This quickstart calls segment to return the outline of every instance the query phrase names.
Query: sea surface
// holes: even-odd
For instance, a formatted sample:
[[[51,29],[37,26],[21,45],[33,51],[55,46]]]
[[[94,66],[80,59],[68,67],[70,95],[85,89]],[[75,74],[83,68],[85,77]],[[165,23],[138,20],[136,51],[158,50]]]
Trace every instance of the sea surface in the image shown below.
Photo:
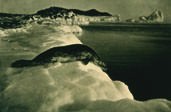
[[[108,73],[113,80],[120,80],[128,84],[129,88],[134,95],[136,99],[141,100],[156,98],[164,98],[171,99],[171,92],[170,87],[171,83],[170,79],[171,71],[171,24],[115,24],[107,23],[95,24],[96,23],[85,26],[80,26],[83,30],[83,34],[79,38],[83,43],[89,46],[95,50],[99,54],[103,61],[107,64],[108,68]]]

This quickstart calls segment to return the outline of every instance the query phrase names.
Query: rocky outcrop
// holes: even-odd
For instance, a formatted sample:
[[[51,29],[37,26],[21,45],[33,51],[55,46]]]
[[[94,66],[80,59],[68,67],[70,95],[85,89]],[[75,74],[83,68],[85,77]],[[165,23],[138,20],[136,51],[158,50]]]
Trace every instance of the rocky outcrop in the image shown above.
[[[142,16],[137,19],[130,19],[126,20],[126,22],[135,23],[160,23],[164,22],[164,16],[163,12],[159,10],[156,10],[153,12],[148,16]]]
[[[159,10],[155,10],[150,16],[146,17],[148,23],[149,22],[164,22],[164,16],[163,12],[162,12]]]
[[[106,12],[102,12],[98,11],[95,9],[91,9],[87,11],[84,11],[76,9],[69,9],[58,7],[52,7],[38,11],[35,15],[39,15],[43,17],[52,16],[59,14],[60,14],[64,15],[70,12],[72,12],[78,15],[91,16],[112,16],[112,15]]]

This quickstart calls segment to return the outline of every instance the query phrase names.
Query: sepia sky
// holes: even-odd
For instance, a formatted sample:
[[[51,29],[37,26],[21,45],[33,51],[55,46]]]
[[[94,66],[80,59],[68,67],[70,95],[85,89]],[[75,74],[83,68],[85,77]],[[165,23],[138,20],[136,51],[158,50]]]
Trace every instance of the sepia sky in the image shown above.
[[[153,10],[158,9],[162,10],[163,11],[167,21],[171,21],[171,0],[0,0],[0,12],[17,13],[33,13],[40,9],[45,8],[52,6],[57,6],[67,8],[74,8],[86,10],[88,9],[95,8],[101,11],[106,11],[111,13],[112,14],[120,14],[122,19],[131,18],[132,18],[144,15],[149,15]]]

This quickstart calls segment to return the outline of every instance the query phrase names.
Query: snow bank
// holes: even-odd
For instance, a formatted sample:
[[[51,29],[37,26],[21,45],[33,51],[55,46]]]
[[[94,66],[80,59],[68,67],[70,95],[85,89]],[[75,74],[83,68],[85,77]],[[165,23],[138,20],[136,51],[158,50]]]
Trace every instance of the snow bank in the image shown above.
[[[66,25],[62,25],[58,27],[57,26],[57,30],[59,30],[64,33],[81,33],[82,31],[82,30],[79,26],[73,25],[70,26]]]
[[[91,63],[84,65],[80,62],[75,62],[64,64],[58,63],[48,67],[42,66],[26,68],[15,69],[13,68],[9,68],[6,74],[0,79],[4,79],[8,83],[4,84],[5,88],[0,93],[0,109],[6,112],[59,112],[114,112],[112,111],[119,112],[171,112],[171,102],[161,99],[151,100],[143,102],[133,100],[133,96],[129,91],[127,86],[123,83],[119,81],[112,82],[106,73],[105,73],[98,67]]]
[[[123,89],[128,87],[124,84],[113,84],[112,80],[108,76],[107,74],[103,72],[100,68],[91,63],[84,65],[80,62],[75,62],[71,63],[63,64],[58,64],[48,67],[41,66],[37,67],[24,68],[18,69],[9,68],[9,69],[4,77],[1,77],[6,79],[7,84],[5,88],[1,93],[0,99],[2,99],[0,103],[1,107],[0,108],[3,109],[7,108],[8,111],[12,111],[14,108],[21,112],[23,108],[27,108],[31,112],[44,112],[42,111],[49,112],[58,111],[62,106],[74,103],[87,104],[87,102],[93,102],[91,101],[101,100],[116,101],[124,98],[128,98],[133,99],[132,94],[126,90],[124,91]],[[125,91],[128,93],[125,96]]]
[[[28,33],[27,29],[29,29],[29,26],[25,26],[27,27],[18,28],[6,29],[0,29],[0,37],[5,37],[10,35],[10,34],[23,33]]]
[[[77,112],[170,112],[171,110],[171,103],[169,101],[161,99],[152,100],[144,102],[141,102],[133,100],[125,99],[121,99],[123,100],[116,101],[114,102],[105,100],[101,100],[90,102],[86,105],[82,105],[76,104],[78,103],[66,105],[60,108],[59,111],[60,112],[68,112],[72,111]]]
[[[78,26],[66,26],[46,25],[42,24],[42,25],[35,24],[33,23],[21,28],[11,29],[4,29],[0,30],[0,34],[2,38],[0,40],[0,44],[3,40],[3,43],[5,43],[3,47],[1,44],[1,48],[6,48],[7,45],[8,47],[8,51],[14,52],[12,51],[21,52],[31,52],[36,54],[36,55],[43,51],[44,51],[50,48],[63,45],[76,44],[81,44],[80,40],[72,33],[81,33],[82,29]]]

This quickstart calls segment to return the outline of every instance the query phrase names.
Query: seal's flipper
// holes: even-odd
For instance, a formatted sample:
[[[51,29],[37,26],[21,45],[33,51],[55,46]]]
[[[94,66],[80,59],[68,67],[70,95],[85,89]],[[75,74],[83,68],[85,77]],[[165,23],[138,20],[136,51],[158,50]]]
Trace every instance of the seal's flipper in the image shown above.
[[[83,61],[82,59],[82,63],[85,65],[87,65],[88,64],[90,60],[88,59],[84,59]]]

